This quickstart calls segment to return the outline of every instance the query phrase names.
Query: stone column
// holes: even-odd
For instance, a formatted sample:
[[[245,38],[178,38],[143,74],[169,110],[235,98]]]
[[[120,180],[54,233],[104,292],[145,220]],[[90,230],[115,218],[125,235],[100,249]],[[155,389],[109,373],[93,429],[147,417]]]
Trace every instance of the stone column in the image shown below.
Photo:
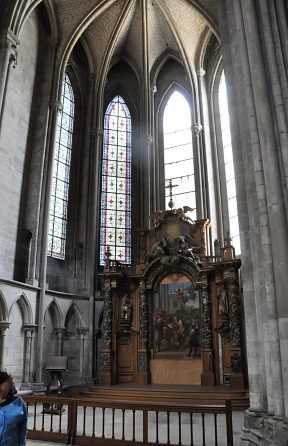
[[[113,309],[111,287],[110,279],[106,279],[104,287],[104,302],[103,325],[103,345],[101,353],[100,374],[100,384],[107,385],[113,384],[113,379],[112,372],[113,374],[112,363],[112,325]]]
[[[7,87],[9,76],[9,71],[11,67],[15,68],[17,61],[17,48],[19,41],[15,35],[10,31],[8,31],[7,35],[3,37],[0,41],[0,61],[1,59],[0,68],[0,130],[1,130],[3,111],[4,104]]]
[[[10,323],[11,322],[2,320],[1,322],[0,320],[0,369],[1,371],[3,366],[4,352],[4,344],[7,327],[8,329],[10,325]]]
[[[151,167],[152,155],[152,145],[153,141],[151,128],[152,124],[151,119],[151,95],[150,80],[149,57],[149,46],[148,23],[148,10],[147,0],[141,0],[142,22],[143,60],[142,58],[143,68],[143,132],[142,136],[143,146],[143,156],[142,160],[143,166],[142,186],[144,191],[143,204],[143,217],[145,221],[141,221],[140,225],[148,227],[149,225],[148,217],[151,213],[152,200],[151,187],[152,183],[151,179],[152,165]]]
[[[87,328],[82,327],[77,329],[78,332],[80,336],[80,374],[84,383],[86,379],[87,375],[88,364],[87,361],[87,345],[89,329]]]
[[[30,387],[29,385],[32,381],[32,376],[34,369],[34,342],[37,325],[33,324],[23,324],[24,336],[24,347],[23,370],[23,378],[24,387]]]
[[[56,351],[56,355],[58,356],[62,356],[63,354],[63,339],[65,332],[68,329],[64,326],[58,326],[56,327],[55,328],[55,332],[57,340]]]
[[[207,276],[205,274],[202,278],[200,293],[201,322],[201,329],[200,338],[202,354],[203,368],[203,372],[201,376],[201,385],[205,386],[214,385],[215,383],[215,379],[213,363],[214,362],[213,353],[213,344],[212,325],[211,304],[211,300],[209,295],[208,288]]]
[[[202,152],[201,135],[203,128],[200,123],[194,123],[192,127],[193,141],[193,151],[195,163],[194,162],[195,176],[195,187],[196,193],[197,215],[197,219],[201,219],[204,218],[204,202],[203,189],[205,192],[205,187],[203,187],[203,178],[202,171],[203,167],[202,158]]]
[[[43,210],[43,221],[41,237],[41,253],[40,262],[39,285],[40,289],[38,299],[38,326],[37,349],[37,357],[36,380],[40,388],[42,384],[43,374],[43,358],[44,314],[44,305],[46,289],[47,269],[48,234],[49,229],[50,199],[52,187],[52,173],[54,158],[54,153],[58,113],[63,107],[60,101],[55,101],[51,106],[50,138],[47,142],[46,152],[47,158],[47,167],[46,176],[47,180],[45,192],[42,197],[44,209]]]

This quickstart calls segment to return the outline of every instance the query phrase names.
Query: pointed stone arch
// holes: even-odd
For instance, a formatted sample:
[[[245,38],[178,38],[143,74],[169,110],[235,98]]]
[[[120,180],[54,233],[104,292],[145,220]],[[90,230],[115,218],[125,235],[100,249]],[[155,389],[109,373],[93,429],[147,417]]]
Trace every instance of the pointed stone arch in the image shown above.
[[[3,320],[5,320],[4,321],[8,319],[8,313],[7,304],[3,293],[0,289],[0,321]]]
[[[11,313],[11,311],[14,305],[16,304],[19,306],[22,317],[23,324],[32,324],[33,322],[33,314],[31,306],[29,300],[24,292],[22,292],[15,300],[12,305],[9,312],[9,316]]]
[[[69,307],[65,315],[64,322],[64,326],[67,327],[67,324],[70,316],[73,314],[75,315],[77,322],[77,328],[81,328],[85,326],[84,325],[82,317],[78,307],[75,303],[76,302],[72,302]]]
[[[54,298],[53,298],[47,307],[44,316],[44,322],[48,312],[50,312],[52,320],[53,320],[55,327],[58,326],[63,326],[63,315],[59,305],[56,299]]]

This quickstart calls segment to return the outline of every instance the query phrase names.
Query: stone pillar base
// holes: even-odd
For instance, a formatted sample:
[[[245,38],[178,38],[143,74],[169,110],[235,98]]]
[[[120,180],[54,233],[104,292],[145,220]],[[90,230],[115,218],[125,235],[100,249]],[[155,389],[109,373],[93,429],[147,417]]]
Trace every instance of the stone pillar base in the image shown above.
[[[33,383],[32,387],[33,393],[33,394],[40,395],[44,395],[46,392],[46,388],[44,384],[45,383]]]
[[[241,437],[241,446],[255,445],[264,446],[283,446],[288,444],[288,425],[287,420],[278,419],[263,413],[246,410],[244,418],[244,425]]]

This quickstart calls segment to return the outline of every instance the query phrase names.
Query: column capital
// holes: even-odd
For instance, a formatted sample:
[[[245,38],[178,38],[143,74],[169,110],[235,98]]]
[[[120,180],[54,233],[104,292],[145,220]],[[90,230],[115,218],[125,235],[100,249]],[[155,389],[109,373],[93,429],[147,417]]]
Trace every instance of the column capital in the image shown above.
[[[56,326],[55,329],[55,331],[57,335],[59,334],[63,334],[67,329],[67,327],[63,326]]]
[[[5,320],[1,320],[0,323],[0,333],[3,337],[5,330],[6,332],[7,327],[8,329],[9,327],[11,323],[11,322]]]
[[[77,331],[82,339],[85,339],[83,340],[87,339],[87,337],[89,330],[87,327],[79,327],[78,326]]]
[[[200,123],[196,123],[192,125],[192,129],[193,133],[197,136],[201,135],[200,134],[203,130],[203,128],[201,124]]]
[[[17,57],[18,53],[17,48],[19,44],[19,40],[15,35],[9,28],[6,33],[5,35],[4,32],[0,38],[0,50],[4,50],[8,51],[9,55],[9,65],[15,68],[17,64]]]
[[[200,79],[206,76],[206,72],[203,68],[199,68],[196,73],[198,78],[200,78]]]
[[[22,327],[26,336],[31,335],[36,332],[38,326],[36,324],[28,323],[24,323]]]
[[[63,108],[63,103],[60,101],[54,101],[56,102],[51,102],[50,105],[53,110],[58,113],[58,112],[62,112]]]
[[[153,142],[153,138],[151,134],[147,134],[146,137],[148,147],[149,146],[151,146]]]
[[[152,84],[151,87],[151,91],[153,94],[154,96],[157,92],[157,85],[156,84]]]
[[[99,128],[101,127],[97,128],[93,128],[91,131],[91,136],[95,137],[93,138],[97,138],[99,139],[103,137],[104,132],[103,128]]]

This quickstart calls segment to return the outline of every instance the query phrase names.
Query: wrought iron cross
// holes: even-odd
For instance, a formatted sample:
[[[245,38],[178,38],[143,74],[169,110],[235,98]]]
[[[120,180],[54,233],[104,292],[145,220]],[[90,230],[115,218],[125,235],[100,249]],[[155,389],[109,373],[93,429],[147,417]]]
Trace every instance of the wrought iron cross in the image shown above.
[[[175,203],[173,201],[173,197],[172,190],[174,187],[178,187],[178,185],[176,184],[172,184],[172,179],[169,179],[169,182],[167,186],[164,187],[168,189],[169,189],[169,193],[170,199],[168,205],[168,207],[172,210],[175,205]]]

